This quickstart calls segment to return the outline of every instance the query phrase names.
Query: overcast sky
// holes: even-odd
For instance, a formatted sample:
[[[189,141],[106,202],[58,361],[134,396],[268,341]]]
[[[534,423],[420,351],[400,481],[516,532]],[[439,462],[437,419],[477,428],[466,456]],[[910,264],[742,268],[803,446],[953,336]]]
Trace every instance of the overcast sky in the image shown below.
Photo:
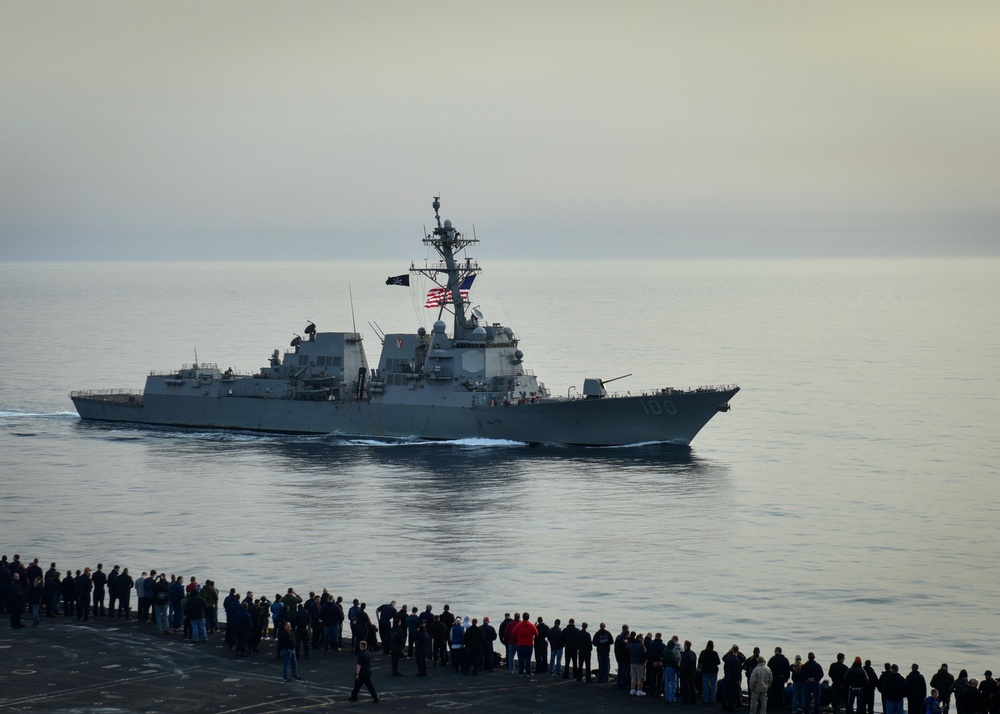
[[[0,260],[285,259],[422,258],[421,230],[432,221],[431,196],[441,193],[444,215],[489,243],[488,254],[496,257],[916,255],[1000,255],[1000,2],[586,2],[367,1],[363,2],[61,2],[0,0]]]

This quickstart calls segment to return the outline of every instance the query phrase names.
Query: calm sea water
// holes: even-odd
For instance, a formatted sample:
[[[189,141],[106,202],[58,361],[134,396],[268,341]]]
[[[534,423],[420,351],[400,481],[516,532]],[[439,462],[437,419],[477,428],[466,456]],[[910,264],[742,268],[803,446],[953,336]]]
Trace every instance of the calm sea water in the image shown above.
[[[1,548],[65,566],[116,562],[141,572],[152,567],[261,593],[322,588],[377,604],[392,598],[417,606],[448,603],[460,614],[497,616],[515,607],[545,616],[621,623],[687,638],[798,652],[812,649],[827,663],[838,651],[933,670],[944,660],[973,672],[996,669],[998,558],[1000,391],[1000,259],[515,263],[490,260],[472,295],[489,319],[515,327],[528,365],[558,394],[588,377],[633,376],[615,383],[621,389],[737,382],[744,389],[685,452],[649,447],[585,450],[485,442],[420,444],[134,428],[80,423],[67,396],[72,388],[141,387],[146,373],[198,360],[251,371],[313,319],[322,330],[364,331],[370,363],[380,351],[376,331],[413,330],[434,321],[420,291],[383,285],[406,265],[396,263],[0,265],[0,329],[4,346],[0,385]]]

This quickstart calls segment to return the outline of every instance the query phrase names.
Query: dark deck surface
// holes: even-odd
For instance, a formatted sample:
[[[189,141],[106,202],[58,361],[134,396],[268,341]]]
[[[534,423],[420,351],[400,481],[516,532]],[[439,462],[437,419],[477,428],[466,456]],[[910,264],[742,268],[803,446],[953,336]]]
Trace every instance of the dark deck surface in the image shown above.
[[[502,669],[476,676],[456,674],[451,667],[428,667],[428,677],[417,677],[415,660],[405,660],[400,667],[405,676],[392,677],[388,657],[376,652],[373,679],[381,700],[373,707],[364,687],[358,703],[347,701],[353,682],[355,658],[349,652],[315,653],[298,661],[302,680],[285,684],[272,642],[264,641],[260,653],[239,659],[227,650],[220,634],[213,635],[208,643],[195,644],[178,635],[157,636],[153,625],[101,618],[84,624],[70,618],[43,619],[40,628],[31,628],[29,615],[27,628],[12,631],[5,620],[0,626],[0,712],[320,712],[367,708],[396,712],[466,710],[497,712],[602,712],[623,709],[664,710],[663,698],[639,698],[617,691],[614,684],[583,683],[550,676],[517,677]],[[695,713],[703,707],[670,707]]]

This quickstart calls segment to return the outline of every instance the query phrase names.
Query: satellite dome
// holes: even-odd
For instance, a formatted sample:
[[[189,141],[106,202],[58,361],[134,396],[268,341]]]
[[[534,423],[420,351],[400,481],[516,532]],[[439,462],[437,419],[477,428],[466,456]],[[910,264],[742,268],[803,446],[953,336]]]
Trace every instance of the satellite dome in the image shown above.
[[[514,355],[517,360],[519,360],[523,359],[523,352],[519,349],[515,351]]]
[[[474,340],[479,341],[485,341],[487,336],[487,332],[485,328],[481,326],[479,326],[474,329],[472,334]]]
[[[426,335],[426,329],[422,326],[418,328],[417,333],[421,337]]]
[[[445,219],[444,222],[444,228],[448,229],[452,228],[452,221],[449,219]]]
[[[441,334],[445,333],[446,327],[445,321],[440,320],[436,320],[433,325],[432,330],[435,333],[441,333]]]
[[[504,327],[503,330],[504,333],[509,339],[513,337],[513,332],[512,328],[508,327]]]

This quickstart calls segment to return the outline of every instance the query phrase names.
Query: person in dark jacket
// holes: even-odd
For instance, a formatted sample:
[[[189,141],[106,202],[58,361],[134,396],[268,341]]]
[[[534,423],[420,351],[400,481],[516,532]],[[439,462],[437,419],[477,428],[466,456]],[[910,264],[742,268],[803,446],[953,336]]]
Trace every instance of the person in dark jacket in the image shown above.
[[[114,565],[112,569],[107,575],[108,597],[109,601],[108,608],[108,617],[114,617],[116,613],[117,590],[114,585],[114,583],[120,574],[121,569],[119,565]]]
[[[6,605],[10,613],[10,624],[12,629],[16,629],[25,627],[20,620],[25,607],[25,601],[26,595],[21,580],[21,575],[18,571],[11,575],[11,579],[7,590],[6,601]]]
[[[703,704],[716,704],[716,698],[718,674],[721,663],[720,657],[714,647],[714,642],[710,640],[706,643],[706,647],[699,655],[698,664],[702,677],[702,690]]]
[[[371,678],[372,670],[372,663],[371,654],[368,650],[368,643],[362,639],[358,645],[358,650],[354,681],[354,686],[349,701],[358,701],[358,694],[363,683],[367,688],[372,697],[373,703],[380,701]]]
[[[838,652],[836,661],[829,666],[828,673],[830,680],[832,691],[832,700],[833,714],[840,714],[841,708],[846,706],[847,702],[847,692],[846,675],[848,671],[848,667],[845,662],[845,655]]]
[[[562,676],[562,665],[564,649],[564,638],[560,619],[556,619],[552,627],[549,628],[548,639],[550,648],[549,675]]]
[[[1000,701],[998,701],[998,694],[1000,694],[1000,685],[993,676],[991,670],[986,670],[984,674],[984,679],[980,682],[979,687],[985,698],[991,714],[996,714],[1000,708]]]
[[[91,571],[89,567],[85,567],[83,573],[76,577],[77,593],[77,618],[81,621],[89,621],[89,615],[91,603],[92,585]]]
[[[588,630],[588,623],[584,622],[581,626],[578,636],[578,652],[577,656],[579,665],[576,671],[576,680],[581,682],[584,672],[587,683],[591,681],[591,677],[592,667],[591,663],[593,648],[592,634]]]
[[[607,683],[609,680],[610,666],[610,655],[611,649],[614,643],[614,638],[606,628],[606,623],[599,623],[599,630],[593,634],[593,644],[596,651],[598,663],[598,673],[597,680],[601,683]]]
[[[645,671],[646,655],[646,649],[641,637],[635,636],[630,632],[629,652],[630,674],[630,694],[638,696],[646,696],[643,686],[643,679]]]
[[[304,656],[307,660],[310,655],[310,634],[309,630],[312,620],[308,611],[304,608],[298,608],[295,613],[291,616],[291,621],[294,627],[296,657],[300,654],[300,646],[304,652]]]
[[[943,663],[938,671],[931,677],[930,686],[937,689],[940,699],[941,708],[943,713],[947,714],[949,709],[952,688],[955,682],[955,677],[949,672],[947,663]]]
[[[804,700],[802,704],[804,714],[819,714],[821,703],[821,684],[823,677],[823,668],[815,659],[815,653],[809,652],[807,656],[807,661],[801,666],[801,675],[804,686]]]
[[[124,615],[125,619],[131,619],[131,591],[135,584],[133,579],[129,574],[128,568],[124,568],[114,582],[114,588],[118,603],[117,616],[120,620]]]
[[[43,586],[43,602],[45,605],[47,618],[55,618],[58,614],[58,608],[61,592],[61,583],[59,570],[49,575],[47,573]]]
[[[904,701],[907,695],[907,686],[905,678],[899,673],[897,665],[893,664],[890,668],[890,671],[883,674],[881,678],[881,691],[886,700],[886,709],[884,714],[904,714]]]
[[[391,659],[392,676],[403,676],[399,669],[399,662],[402,657],[406,639],[406,633],[401,618],[397,615],[393,620],[392,624],[385,634],[386,641],[382,645],[388,649]]]
[[[231,614],[227,612],[227,619],[231,618],[233,631],[235,634],[235,648],[236,656],[242,657],[246,657],[249,642],[249,638],[253,625],[253,617],[250,611],[251,605],[244,602],[237,607],[232,609]]]
[[[768,709],[773,710],[779,710],[784,708],[784,699],[783,695],[786,684],[790,678],[791,672],[791,666],[787,657],[783,655],[781,647],[775,647],[773,656],[768,660],[767,665],[773,676],[771,688],[768,693]]]
[[[961,669],[953,685],[951,690],[955,705],[956,714],[965,714],[963,704],[958,695],[969,685],[969,679],[967,670]]]
[[[417,676],[427,676],[427,661],[431,655],[432,644],[430,635],[427,629],[426,622],[421,621],[418,627],[415,645],[415,653],[417,669]]]
[[[63,603],[63,613],[64,617],[69,617],[75,614],[77,601],[76,592],[76,580],[71,570],[67,570],[61,584]]]
[[[322,624],[322,643],[323,651],[326,652],[336,648],[337,610],[336,604],[332,596],[328,594],[324,594],[321,600],[319,614],[320,620]]]
[[[191,625],[192,631],[192,640],[195,642],[208,642],[206,623],[207,604],[200,593],[200,587],[197,587],[187,596],[185,606],[185,613]]]
[[[165,635],[170,631],[168,616],[169,586],[165,574],[161,573],[155,581],[152,590],[152,603],[155,622],[158,634]]]
[[[172,574],[168,586],[168,622],[170,631],[180,630],[182,613],[180,611],[180,603],[184,596],[184,588],[180,578]]]
[[[432,642],[432,662],[434,666],[447,666],[448,662],[448,629],[442,620],[440,614],[435,615],[429,632]]]
[[[723,658],[724,684],[724,696],[723,709],[730,712],[734,712],[739,703],[742,688],[743,662],[740,658],[739,648],[735,643]]]
[[[464,631],[463,642],[465,653],[462,670],[464,674],[468,674],[471,669],[473,675],[477,675],[482,666],[483,658],[483,652],[486,642],[484,634],[478,623],[478,618],[472,618],[470,627]]]
[[[861,708],[859,705],[859,714],[870,714],[874,714],[874,705],[875,695],[878,685],[878,675],[871,664],[871,660],[865,660],[864,668],[868,678],[868,682],[865,688],[864,697],[864,709],[861,713]]]
[[[92,595],[93,599],[93,611],[95,618],[99,615],[103,617],[106,613],[105,605],[106,589],[108,581],[108,576],[103,570],[103,563],[98,563],[97,568],[92,575],[92,579],[93,591]]]
[[[845,682],[848,692],[848,698],[846,708],[847,714],[854,714],[854,708],[856,703],[859,711],[864,710],[864,701],[865,689],[868,684],[868,676],[865,671],[860,657],[856,657],[853,663],[845,675]]]
[[[548,671],[549,664],[548,641],[549,626],[544,623],[543,617],[539,616],[536,621],[536,626],[537,632],[534,643],[535,671],[536,674],[541,674]]]
[[[657,632],[654,636],[652,640],[646,642],[647,650],[647,674],[646,678],[647,688],[651,689],[654,697],[659,697],[663,695],[664,691],[663,653],[666,646],[662,639],[662,633]]]
[[[924,676],[920,673],[918,664],[912,664],[910,673],[906,676],[907,690],[907,704],[908,714],[924,714],[925,702],[927,695],[927,684]]]
[[[565,667],[563,671],[563,678],[568,679],[571,675],[571,667],[573,676],[578,679],[579,665],[578,659],[579,643],[579,629],[576,627],[574,618],[569,618],[567,626],[562,630],[563,638],[565,662]]]
[[[681,700],[685,705],[690,704],[694,704],[697,700],[696,684],[697,656],[692,648],[692,643],[686,639],[681,653],[679,671],[678,669]]]
[[[980,690],[978,680],[974,678],[968,680],[968,685],[956,694],[956,707],[964,714],[987,714],[989,708],[986,698]]]
[[[379,637],[381,641],[382,649],[384,655],[390,655],[390,631],[394,625],[397,614],[396,601],[392,600],[391,602],[378,606],[375,611],[376,619],[378,623]]]
[[[617,688],[621,691],[629,688],[630,667],[628,650],[629,644],[628,638],[629,632],[629,626],[624,623],[620,634],[615,638],[614,647],[614,651],[617,668]]]
[[[298,673],[296,651],[296,638],[292,628],[291,620],[283,620],[282,626],[278,631],[277,649],[280,654],[283,661],[283,677],[286,682],[290,680],[289,673],[293,679],[301,679]]]
[[[484,647],[484,666],[487,671],[494,671],[496,663],[496,657],[494,647],[494,643],[497,639],[497,633],[494,627],[490,623],[489,617],[484,617],[483,624],[480,628],[483,632],[485,644]]]
[[[32,614],[33,627],[38,627],[40,623],[40,619],[39,615],[44,593],[44,586],[42,581],[42,577],[36,577],[30,586],[26,595],[27,603]]]

